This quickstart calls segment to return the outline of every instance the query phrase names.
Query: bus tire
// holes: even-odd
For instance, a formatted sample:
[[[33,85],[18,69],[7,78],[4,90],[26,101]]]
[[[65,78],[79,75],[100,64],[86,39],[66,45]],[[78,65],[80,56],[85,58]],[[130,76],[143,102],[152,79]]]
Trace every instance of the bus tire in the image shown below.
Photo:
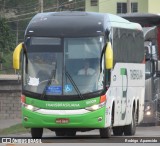
[[[31,128],[31,134],[32,138],[42,138],[43,132],[43,128]]]
[[[70,130],[66,132],[66,136],[72,136],[70,137],[75,136],[76,136],[76,131],[72,130]]]
[[[119,127],[115,127],[111,128],[113,129],[113,135],[116,136],[122,136],[124,131],[123,126],[117,126]]]
[[[110,138],[111,136],[111,127],[106,127],[108,128],[103,128],[99,129],[101,139],[102,138]]]
[[[127,136],[135,135],[136,129],[136,115],[133,109],[132,116],[132,121],[130,125],[124,126],[124,135]]]
[[[61,130],[56,130],[55,132],[56,136],[65,136],[66,134],[66,132]]]

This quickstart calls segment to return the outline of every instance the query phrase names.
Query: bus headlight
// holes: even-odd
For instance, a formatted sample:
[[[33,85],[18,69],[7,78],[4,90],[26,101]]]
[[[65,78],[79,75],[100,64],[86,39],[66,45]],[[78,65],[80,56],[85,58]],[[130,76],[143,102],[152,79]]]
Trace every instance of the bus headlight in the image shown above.
[[[32,105],[28,105],[27,104],[26,109],[31,110],[35,109],[34,108]]]
[[[103,107],[104,107],[105,103],[105,102],[98,104],[90,106],[91,107],[86,107],[85,109],[90,111],[94,111],[99,109]]]
[[[149,112],[148,110],[146,113],[147,116],[150,116],[151,114],[150,110]]]
[[[148,104],[145,108],[145,113],[148,117],[149,116],[152,114],[151,106],[149,105]]]
[[[35,111],[39,109],[40,108],[35,107],[31,105],[23,104],[22,106],[31,111]]]

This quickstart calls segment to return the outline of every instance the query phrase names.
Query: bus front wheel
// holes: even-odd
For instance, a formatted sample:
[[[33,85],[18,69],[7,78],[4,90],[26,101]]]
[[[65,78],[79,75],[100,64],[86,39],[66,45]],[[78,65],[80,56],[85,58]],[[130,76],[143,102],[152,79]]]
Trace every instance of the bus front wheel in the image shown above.
[[[31,128],[31,134],[32,138],[42,138],[43,132],[43,128]]]
[[[111,136],[111,127],[106,127],[108,128],[102,128],[98,131],[100,131],[100,137],[103,138],[110,138]]]
[[[72,130],[70,130],[66,132],[66,136],[72,136],[70,137],[75,136],[76,136],[76,131]]]
[[[56,130],[55,132],[56,136],[65,136],[66,132],[65,134],[65,131],[61,130]]]

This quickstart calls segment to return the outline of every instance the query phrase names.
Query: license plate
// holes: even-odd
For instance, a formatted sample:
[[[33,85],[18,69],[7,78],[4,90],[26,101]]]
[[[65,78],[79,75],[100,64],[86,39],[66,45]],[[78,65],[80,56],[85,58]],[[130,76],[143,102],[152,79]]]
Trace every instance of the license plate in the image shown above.
[[[67,118],[57,118],[56,121],[57,124],[64,124],[69,123],[69,119]]]

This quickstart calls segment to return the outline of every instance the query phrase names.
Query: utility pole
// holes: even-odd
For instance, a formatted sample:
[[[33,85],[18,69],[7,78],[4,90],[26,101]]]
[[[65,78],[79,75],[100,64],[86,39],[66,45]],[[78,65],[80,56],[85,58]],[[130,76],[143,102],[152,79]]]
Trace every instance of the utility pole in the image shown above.
[[[17,21],[17,25],[16,36],[16,45],[18,45],[19,39],[19,31],[18,24],[19,26],[19,21]]]
[[[127,0],[127,13],[131,13],[131,0]]]
[[[39,0],[40,12],[43,13],[43,0]]]

